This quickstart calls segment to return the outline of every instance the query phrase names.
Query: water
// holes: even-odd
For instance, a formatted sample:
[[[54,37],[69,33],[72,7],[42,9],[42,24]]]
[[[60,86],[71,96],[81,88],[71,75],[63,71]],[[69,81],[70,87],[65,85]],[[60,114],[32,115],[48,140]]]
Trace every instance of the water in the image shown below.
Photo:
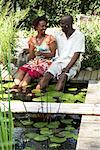
[[[33,126],[35,123],[40,122],[43,120],[43,123],[44,122],[48,120],[39,119],[37,119],[37,121],[33,119],[32,121],[33,121],[33,125],[30,126],[23,126],[17,127],[17,125],[14,129],[14,140],[16,144],[15,145],[15,150],[74,150],[76,149],[76,145],[77,141],[74,137],[68,138],[66,136],[66,140],[65,141],[61,143],[52,142],[50,141],[50,137],[49,135],[47,140],[39,141],[34,140],[34,138],[29,138],[25,136],[27,132],[28,133],[35,133],[40,134],[40,130],[43,128],[46,128],[47,126],[41,128],[37,128]],[[75,117],[74,115],[74,120],[72,115],[72,118],[70,119],[71,118],[61,115],[52,115],[52,119],[51,117],[49,121],[48,121],[48,125],[50,122],[54,122],[59,121],[60,123],[58,127],[53,129],[51,129],[53,128],[49,129],[53,131],[52,136],[55,136],[56,134],[55,135],[56,131],[55,133],[56,129],[58,133],[59,130],[59,132],[65,130],[66,127],[70,128],[69,129],[73,127],[74,129],[74,130],[70,132],[72,133],[73,131],[74,135],[78,135],[79,126],[80,118],[80,117],[76,115]],[[62,118],[66,120],[67,119],[69,120],[68,124],[62,124],[61,121]],[[71,124],[70,124],[71,119],[73,119],[72,120]],[[19,119],[18,120],[19,122]],[[16,122],[15,123],[16,125]]]

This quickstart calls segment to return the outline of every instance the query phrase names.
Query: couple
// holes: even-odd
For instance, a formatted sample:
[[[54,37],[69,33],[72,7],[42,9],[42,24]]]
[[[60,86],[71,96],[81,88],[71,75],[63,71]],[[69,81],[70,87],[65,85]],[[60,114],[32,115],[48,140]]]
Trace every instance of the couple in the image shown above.
[[[74,77],[79,70],[81,66],[81,56],[82,54],[85,50],[85,39],[83,34],[79,30],[75,30],[73,27],[73,17],[70,15],[66,15],[62,17],[60,21],[60,25],[62,30],[55,33],[55,38],[54,36],[45,34],[46,26],[47,26],[47,22],[46,18],[42,17],[39,17],[33,21],[33,24],[34,28],[37,32],[37,33],[36,37],[32,36],[28,42],[29,46],[29,55],[30,61],[26,64],[20,67],[17,72],[16,77],[14,80],[15,84],[14,88],[20,88],[24,90],[22,91],[26,90],[26,86],[31,82],[31,79],[42,77],[42,78],[36,87],[36,89],[40,90],[43,89],[48,86],[50,80],[56,77],[58,80],[56,88],[56,90],[61,91],[63,91],[65,85],[65,81],[70,79]],[[56,49],[58,54],[57,56],[56,51]]]

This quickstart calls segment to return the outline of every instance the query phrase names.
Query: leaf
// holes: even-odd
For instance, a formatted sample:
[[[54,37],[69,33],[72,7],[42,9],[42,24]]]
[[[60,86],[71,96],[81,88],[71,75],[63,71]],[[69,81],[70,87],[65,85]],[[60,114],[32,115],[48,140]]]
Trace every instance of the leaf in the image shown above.
[[[56,122],[51,122],[46,126],[49,128],[59,128],[57,127],[61,124],[60,123],[59,121],[54,121]]]
[[[33,124],[33,121],[27,120],[22,120],[20,121],[23,125],[28,126]]]
[[[66,141],[66,137],[62,138],[54,136],[50,138],[50,141],[54,143],[62,143]]]
[[[47,124],[47,122],[36,122],[38,123],[34,123],[33,126],[37,128],[42,128],[46,126]]]
[[[30,139],[34,139],[34,137],[35,137],[39,134],[32,132],[30,133],[26,133],[25,136],[26,137]]]
[[[60,120],[62,123],[67,124],[72,124],[72,119],[64,119]]]
[[[33,88],[32,93],[41,93],[41,90],[39,89],[34,89]]]
[[[37,134],[34,138],[35,141],[44,141],[48,139],[48,137],[44,135],[41,135]]]
[[[62,146],[59,144],[55,143],[51,143],[50,145],[49,143],[49,148],[54,148],[52,147],[56,148]]]
[[[70,126],[66,127],[65,126],[65,130],[70,131],[75,131],[75,128]]]
[[[49,130],[49,128],[43,128],[40,130],[40,134],[47,136],[51,135],[53,132],[52,130]]]

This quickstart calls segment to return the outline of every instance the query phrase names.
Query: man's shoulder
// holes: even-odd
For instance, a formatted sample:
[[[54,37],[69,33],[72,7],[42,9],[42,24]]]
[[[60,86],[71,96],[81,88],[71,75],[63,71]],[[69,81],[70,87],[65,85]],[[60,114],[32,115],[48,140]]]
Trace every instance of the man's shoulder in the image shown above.
[[[84,38],[85,36],[83,32],[78,29],[75,30],[76,35]]]

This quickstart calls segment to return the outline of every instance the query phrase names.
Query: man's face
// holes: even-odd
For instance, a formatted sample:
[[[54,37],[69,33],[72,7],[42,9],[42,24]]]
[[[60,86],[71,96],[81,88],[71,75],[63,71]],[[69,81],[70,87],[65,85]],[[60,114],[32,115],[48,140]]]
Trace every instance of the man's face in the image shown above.
[[[67,32],[69,30],[69,26],[70,26],[68,21],[66,20],[68,19],[62,18],[60,22],[60,26],[61,26],[63,32]]]

